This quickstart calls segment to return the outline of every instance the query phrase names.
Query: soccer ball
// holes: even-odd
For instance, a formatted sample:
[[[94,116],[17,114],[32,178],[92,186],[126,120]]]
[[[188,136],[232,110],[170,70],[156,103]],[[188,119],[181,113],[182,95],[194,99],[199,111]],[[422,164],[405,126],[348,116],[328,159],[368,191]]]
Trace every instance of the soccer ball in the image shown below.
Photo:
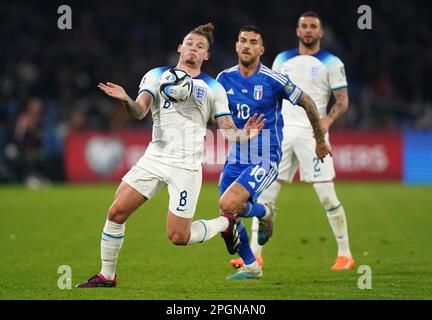
[[[159,91],[163,98],[172,102],[183,102],[187,100],[190,96],[192,92],[193,86],[193,82],[192,78],[189,74],[182,70],[173,68],[170,68],[162,73],[159,83]]]

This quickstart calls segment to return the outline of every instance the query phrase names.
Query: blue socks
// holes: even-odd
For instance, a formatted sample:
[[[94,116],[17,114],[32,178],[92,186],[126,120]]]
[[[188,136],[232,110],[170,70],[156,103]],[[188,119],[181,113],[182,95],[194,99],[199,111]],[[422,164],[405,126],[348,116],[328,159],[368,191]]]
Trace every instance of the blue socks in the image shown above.
[[[254,254],[253,253],[250,247],[247,231],[241,219],[238,225],[238,230],[240,238],[240,245],[238,251],[238,253],[243,260],[244,264],[247,265],[252,264],[255,260]]]
[[[240,245],[238,251],[238,253],[243,260],[244,264],[247,265],[251,264],[256,261],[253,253],[250,247],[248,234],[246,229],[241,219],[238,225],[238,230],[240,238]],[[244,212],[239,216],[247,218],[257,217],[259,219],[265,216],[266,212],[266,207],[260,203],[255,203],[253,204],[247,200],[246,204],[246,208]]]
[[[256,203],[252,204],[251,202],[247,201],[246,203],[246,207],[245,211],[239,216],[249,218],[256,217],[259,219],[261,219],[266,213],[266,209],[264,205],[260,203]]]

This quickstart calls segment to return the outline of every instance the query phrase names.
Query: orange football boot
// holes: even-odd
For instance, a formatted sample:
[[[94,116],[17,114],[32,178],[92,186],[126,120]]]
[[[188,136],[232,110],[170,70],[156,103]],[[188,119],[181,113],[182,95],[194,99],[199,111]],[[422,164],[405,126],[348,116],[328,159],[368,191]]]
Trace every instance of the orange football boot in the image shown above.
[[[242,268],[244,264],[242,258],[237,258],[239,259],[234,259],[230,260],[230,265],[234,267],[235,268]],[[255,258],[259,265],[262,267],[264,263],[263,258],[260,256],[255,256]]]
[[[340,256],[336,258],[335,263],[331,268],[331,270],[350,270],[354,269],[355,265],[355,263],[353,259],[349,257],[344,256]]]

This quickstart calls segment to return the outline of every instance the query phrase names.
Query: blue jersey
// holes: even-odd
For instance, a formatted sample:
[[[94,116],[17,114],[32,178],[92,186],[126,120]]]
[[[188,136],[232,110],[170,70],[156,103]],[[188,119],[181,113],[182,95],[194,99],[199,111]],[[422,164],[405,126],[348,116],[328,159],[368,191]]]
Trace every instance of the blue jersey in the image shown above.
[[[287,76],[272,70],[260,63],[255,73],[245,79],[240,73],[238,65],[225,70],[218,75],[217,79],[225,89],[228,98],[231,114],[235,125],[239,128],[243,128],[249,118],[255,114],[263,114],[267,120],[263,129],[258,136],[258,137],[249,142],[239,143],[234,144],[228,157],[228,162],[237,164],[256,163],[260,161],[254,161],[253,156],[255,155],[264,160],[268,156],[270,161],[279,163],[281,156],[281,142],[283,138],[283,134],[282,129],[284,124],[281,112],[283,99],[289,100],[292,104],[294,108],[299,108],[296,105],[303,92],[295,85],[290,80]]]

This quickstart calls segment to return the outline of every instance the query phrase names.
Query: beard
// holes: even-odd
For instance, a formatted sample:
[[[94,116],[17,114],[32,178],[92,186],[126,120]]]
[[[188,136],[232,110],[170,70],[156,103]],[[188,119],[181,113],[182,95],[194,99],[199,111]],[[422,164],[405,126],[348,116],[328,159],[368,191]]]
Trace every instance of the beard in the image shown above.
[[[253,62],[249,60],[249,61],[244,60],[240,59],[239,61],[241,65],[243,65],[245,67],[249,67],[252,63]]]
[[[187,59],[185,60],[185,64],[187,64],[187,65],[192,67],[196,65],[196,60],[192,59]]]
[[[312,48],[312,47],[316,46],[319,41],[319,39],[318,38],[314,39],[313,39],[308,42],[305,41],[304,38],[299,38],[301,43],[306,47],[308,48]]]
[[[257,59],[256,58],[254,59],[244,60],[246,59],[239,58],[239,63],[245,67],[248,67],[256,62]]]

